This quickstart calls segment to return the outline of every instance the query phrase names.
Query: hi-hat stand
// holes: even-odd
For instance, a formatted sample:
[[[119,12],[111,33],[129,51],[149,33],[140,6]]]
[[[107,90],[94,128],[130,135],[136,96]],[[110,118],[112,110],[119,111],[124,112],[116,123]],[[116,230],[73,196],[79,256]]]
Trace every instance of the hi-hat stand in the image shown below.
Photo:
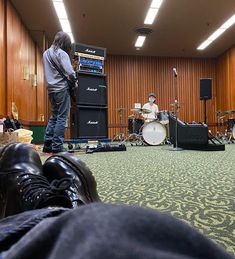
[[[122,132],[123,118],[123,112],[127,109],[122,107],[122,106],[120,107],[119,107],[115,110],[118,112],[119,116],[119,124],[120,128],[119,129],[119,134],[115,135],[112,141],[118,141],[123,142],[124,138],[124,133]]]
[[[144,145],[143,139],[142,136],[141,130],[143,126],[139,129],[139,130],[138,132],[137,127],[138,129],[137,124],[135,120],[135,117],[133,116],[132,118],[133,132],[128,134],[126,138],[123,140],[122,144],[125,144],[126,142],[130,142],[130,143],[132,147],[134,143],[136,146],[140,145]]]

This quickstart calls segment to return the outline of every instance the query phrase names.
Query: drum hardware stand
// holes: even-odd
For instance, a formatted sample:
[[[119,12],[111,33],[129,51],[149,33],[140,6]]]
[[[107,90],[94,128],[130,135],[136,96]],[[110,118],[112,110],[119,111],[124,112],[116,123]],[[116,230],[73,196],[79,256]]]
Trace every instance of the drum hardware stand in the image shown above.
[[[226,134],[227,136],[226,129],[224,133],[222,132],[221,127],[222,126],[224,126],[224,117],[226,116],[218,116],[218,130],[216,136],[217,134],[217,138],[218,138],[224,142],[225,141],[227,137],[226,138]]]
[[[165,134],[167,135],[163,143],[163,144],[168,145],[172,145],[171,141],[170,140],[169,125],[164,125],[167,133]]]
[[[133,133],[131,134],[125,139],[120,143],[123,144],[128,141],[129,141],[132,146],[133,146],[133,143],[135,143],[137,147],[140,143],[140,145],[144,145],[144,143],[142,139],[142,135],[140,134]],[[135,139],[131,141],[130,140],[130,139]]]
[[[231,133],[227,143],[229,144],[234,143],[234,140],[232,140],[233,136],[233,134]]]
[[[228,140],[227,138],[227,143],[230,144],[234,143],[234,140],[231,138],[234,138],[233,133],[233,129],[234,125],[231,129],[228,129],[230,130],[226,132],[230,132],[228,133],[230,134],[229,139],[227,135]]]
[[[175,97],[174,106],[176,122],[175,123],[175,146],[173,146],[172,150],[175,151],[182,151],[183,149],[178,147],[178,119],[179,107],[180,109],[179,103],[177,99],[178,99],[177,78],[177,72],[176,68],[173,68],[174,83]]]
[[[218,128],[219,128],[217,132],[217,138],[219,138],[223,143],[226,142],[228,144],[234,143],[233,138],[232,140],[233,136],[232,132],[231,132],[226,129],[225,128],[224,133],[221,129],[221,126],[225,126],[224,123],[224,121],[225,115],[221,116],[220,117],[218,113]],[[220,114],[222,113],[221,111]]]
[[[137,145],[136,146],[140,143],[140,145],[144,145],[144,143],[142,139],[142,136],[139,132],[138,134],[136,133],[130,133],[132,134],[128,134],[130,135],[120,143],[123,144],[128,141],[130,142],[133,147],[133,142]],[[135,126],[136,126],[134,123],[134,127],[133,131],[135,132]],[[129,139],[133,139],[133,141],[129,141],[131,140]],[[141,128],[139,131],[140,132]],[[133,119],[134,121],[134,118]]]
[[[117,108],[116,110],[119,114],[119,123],[120,127],[119,130],[119,134],[115,135],[112,141],[119,140],[117,141],[123,142],[124,138],[124,133],[122,132],[123,118],[123,113],[126,109],[121,106],[122,107]]]
[[[215,136],[209,131],[208,134],[208,139],[214,144],[215,144],[217,143],[213,140],[217,140],[215,141],[219,142],[219,144],[224,144],[219,140],[220,139]]]

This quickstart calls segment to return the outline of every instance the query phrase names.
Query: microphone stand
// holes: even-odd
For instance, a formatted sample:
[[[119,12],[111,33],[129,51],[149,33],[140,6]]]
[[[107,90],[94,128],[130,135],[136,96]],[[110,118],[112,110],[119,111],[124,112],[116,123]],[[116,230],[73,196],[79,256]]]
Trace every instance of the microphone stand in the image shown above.
[[[178,116],[179,108],[179,104],[177,98],[178,100],[178,91],[177,87],[178,89],[177,78],[177,73],[175,67],[173,70],[174,82],[175,98],[174,104],[175,110],[175,120],[176,118],[175,125],[175,146],[174,144],[172,150],[175,151],[182,151],[183,149],[179,147],[178,146]]]

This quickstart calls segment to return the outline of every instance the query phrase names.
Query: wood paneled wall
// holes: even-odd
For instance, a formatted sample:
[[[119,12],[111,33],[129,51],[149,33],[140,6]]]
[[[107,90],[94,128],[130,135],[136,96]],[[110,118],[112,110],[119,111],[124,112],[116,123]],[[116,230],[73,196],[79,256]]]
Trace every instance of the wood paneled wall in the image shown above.
[[[4,0],[0,0],[0,115],[4,115],[6,111],[6,100],[5,98],[6,92],[5,75],[6,77],[5,64],[5,46],[5,17],[4,12],[5,14],[5,9]]]
[[[0,51],[5,54],[0,56],[0,90],[1,96],[0,113],[4,116],[11,115],[11,106],[13,101],[16,105],[19,112],[19,118],[28,121],[35,121],[43,119],[42,113],[45,118],[45,93],[44,78],[41,58],[42,54],[32,39],[28,30],[27,30],[22,22],[20,17],[12,5],[10,1],[0,0]],[[37,86],[33,86],[33,81],[32,79],[33,75],[37,75],[38,82]],[[29,74],[27,79],[24,74]]]
[[[123,115],[123,124],[125,124],[125,133],[128,117],[131,113],[131,108],[134,108],[134,103],[140,102],[143,105],[148,99],[148,93],[153,92],[157,94],[157,102],[160,110],[170,110],[173,108],[170,104],[174,102],[175,98],[175,86],[177,86],[178,92],[178,99],[181,105],[179,117],[183,120],[189,122],[194,121],[203,121],[204,117],[203,101],[200,101],[200,78],[213,78],[213,96],[212,100],[207,101],[207,112],[208,118],[207,122],[215,122],[216,117],[214,113],[216,109],[216,68],[214,59],[197,59],[175,58],[142,57],[138,56],[107,56],[105,71],[108,76],[108,81],[109,127],[109,136],[112,137],[120,132],[119,127],[119,115],[116,109],[122,107],[126,109]],[[172,68],[177,68],[178,78],[174,80]]]
[[[217,80],[216,84],[217,92],[217,109],[218,111],[235,110],[235,46],[229,50],[218,58],[216,62],[216,70]]]

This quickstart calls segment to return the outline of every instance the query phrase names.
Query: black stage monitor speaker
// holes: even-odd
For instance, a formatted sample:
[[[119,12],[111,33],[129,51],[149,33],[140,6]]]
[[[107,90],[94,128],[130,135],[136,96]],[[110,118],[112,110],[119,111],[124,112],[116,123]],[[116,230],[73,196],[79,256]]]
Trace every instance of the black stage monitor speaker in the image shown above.
[[[212,98],[212,79],[206,78],[208,79],[200,79],[200,100],[207,100]]]
[[[107,107],[87,106],[74,106],[71,110],[71,137],[73,138],[84,139],[88,139],[107,138],[108,134],[107,123]]]
[[[197,123],[193,124],[189,124],[185,123],[178,119],[177,120],[177,127],[178,145],[179,147],[186,148],[191,147],[193,150],[193,147],[202,147],[207,145],[208,143],[208,129],[206,125],[198,124]],[[170,138],[171,143],[175,146],[176,145],[175,134],[176,118],[172,115],[170,113],[169,118]]]
[[[78,80],[78,88],[76,94],[76,101],[78,105],[86,105],[103,106],[107,106],[107,92],[106,75],[100,75],[80,72],[77,74]]]

